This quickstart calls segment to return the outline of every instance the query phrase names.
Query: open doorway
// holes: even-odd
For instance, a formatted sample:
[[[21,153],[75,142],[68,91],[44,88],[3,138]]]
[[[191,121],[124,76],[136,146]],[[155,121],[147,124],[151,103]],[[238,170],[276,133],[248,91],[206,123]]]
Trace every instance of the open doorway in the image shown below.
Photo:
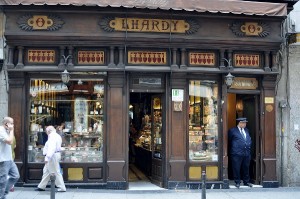
[[[157,185],[162,188],[163,180],[163,168],[162,164],[164,143],[163,106],[162,94],[154,93],[133,92],[130,93],[129,110],[129,168],[128,172],[129,180],[129,189],[132,184],[138,185],[137,184],[141,185],[148,183],[153,186]]]
[[[246,128],[248,128],[250,136],[252,140],[251,153],[251,159],[249,171],[250,177],[250,182],[257,185],[261,184],[261,162],[260,158],[261,150],[261,140],[259,130],[260,132],[260,126],[259,103],[259,95],[249,94],[242,94],[228,93],[227,108],[227,115],[228,121],[227,125],[229,129],[237,125],[236,118],[243,117],[247,118],[247,124]],[[229,151],[229,146],[228,148],[228,154],[229,158],[228,165],[228,174],[229,180],[233,180],[231,159]]]

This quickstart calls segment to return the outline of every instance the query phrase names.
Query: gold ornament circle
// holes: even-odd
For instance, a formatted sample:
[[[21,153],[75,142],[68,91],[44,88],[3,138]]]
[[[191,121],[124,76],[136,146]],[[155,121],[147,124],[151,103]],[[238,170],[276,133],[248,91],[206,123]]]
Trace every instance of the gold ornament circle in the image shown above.
[[[273,105],[267,105],[266,107],[266,111],[270,112],[273,111]]]

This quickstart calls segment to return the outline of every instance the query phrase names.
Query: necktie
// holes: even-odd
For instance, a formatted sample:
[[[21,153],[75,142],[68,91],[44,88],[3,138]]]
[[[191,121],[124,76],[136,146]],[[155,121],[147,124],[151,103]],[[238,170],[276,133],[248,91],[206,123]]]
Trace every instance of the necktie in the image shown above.
[[[240,131],[244,138],[245,139],[246,139],[246,135],[243,128],[240,128]]]

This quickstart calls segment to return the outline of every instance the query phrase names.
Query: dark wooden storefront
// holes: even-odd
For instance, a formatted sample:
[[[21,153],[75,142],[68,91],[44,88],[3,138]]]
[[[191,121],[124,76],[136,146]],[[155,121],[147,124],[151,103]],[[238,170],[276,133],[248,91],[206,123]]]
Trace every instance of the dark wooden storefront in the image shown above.
[[[168,188],[182,187],[197,188],[201,184],[199,171],[213,172],[212,178],[208,182],[208,187],[221,188],[229,188],[227,141],[227,129],[232,126],[233,117],[229,115],[235,113],[237,108],[229,109],[232,94],[237,98],[246,95],[255,96],[256,116],[254,138],[258,147],[256,151],[254,178],[255,183],[268,187],[278,187],[276,172],[275,97],[275,88],[278,71],[276,55],[282,41],[280,35],[283,16],[255,16],[227,14],[216,15],[181,11],[148,10],[117,8],[84,8],[56,6],[50,12],[47,7],[36,6],[9,6],[4,8],[7,20],[5,30],[7,49],[6,63],[9,79],[9,114],[15,119],[17,140],[16,159],[21,175],[20,183],[27,185],[36,184],[41,176],[43,163],[28,163],[28,138],[30,110],[30,82],[31,78],[60,80],[60,73],[66,68],[71,74],[71,79],[90,79],[103,81],[104,88],[103,161],[95,163],[61,163],[67,186],[88,186],[100,188],[128,189],[128,169],[129,165],[128,152],[128,132],[129,128],[128,113],[129,95],[135,92],[160,94],[163,107],[162,111],[163,131],[161,154],[157,163],[153,160],[156,172],[156,184]],[[214,161],[203,162],[189,161],[189,82],[196,80],[214,81],[219,96],[215,100],[217,104],[218,148]],[[29,52],[50,50],[54,55],[51,64],[44,61],[31,62]],[[96,52],[102,53],[103,62],[95,65],[91,62],[81,63],[79,59],[79,53]],[[184,97],[179,109],[175,110],[177,104],[172,99],[172,89],[182,90]],[[136,84],[135,79],[139,80],[153,78],[159,81],[159,86],[145,86]],[[224,82],[225,76],[230,72],[237,78],[232,86],[227,86]],[[69,173],[78,172],[82,172],[82,179],[68,180]],[[48,20],[48,25],[39,28],[37,19]],[[240,59],[252,60],[245,63]],[[200,59],[201,55],[209,57]]]

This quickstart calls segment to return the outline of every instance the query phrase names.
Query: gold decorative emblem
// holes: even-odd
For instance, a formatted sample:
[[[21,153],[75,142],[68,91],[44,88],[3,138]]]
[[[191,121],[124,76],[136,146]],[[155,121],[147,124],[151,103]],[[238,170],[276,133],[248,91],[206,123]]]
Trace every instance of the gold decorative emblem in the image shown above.
[[[109,32],[117,31],[140,32],[146,32],[169,33],[181,33],[190,34],[195,33],[199,29],[199,25],[196,21],[190,20],[165,19],[160,19],[138,18],[120,18],[116,17],[114,18],[109,17],[102,19],[99,24],[102,29]]]
[[[36,30],[45,30],[52,31],[57,30],[62,27],[62,26],[64,23],[61,19],[60,17],[53,15],[25,15],[21,17],[20,17],[17,23],[18,23],[20,28],[23,30],[29,31]]]
[[[252,36],[265,37],[269,35],[270,33],[270,29],[269,25],[263,22],[235,22],[230,27],[234,34],[235,34],[238,36]]]
[[[272,112],[273,110],[273,105],[266,105],[266,111],[268,112]]]

